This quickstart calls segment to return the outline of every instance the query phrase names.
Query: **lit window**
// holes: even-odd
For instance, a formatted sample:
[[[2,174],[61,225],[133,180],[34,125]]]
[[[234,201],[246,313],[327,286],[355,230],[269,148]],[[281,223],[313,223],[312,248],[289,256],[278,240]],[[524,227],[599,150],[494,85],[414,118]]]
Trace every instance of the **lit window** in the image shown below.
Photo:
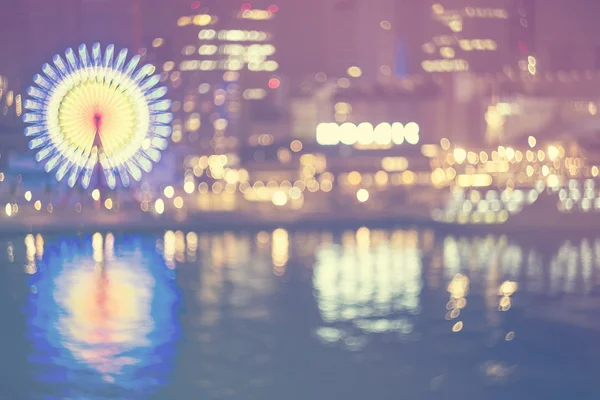
[[[204,29],[199,32],[198,37],[201,40],[211,40],[215,38],[216,36],[216,31],[211,29]]]
[[[442,57],[447,59],[454,58],[455,54],[455,52],[453,48],[449,47],[444,47],[440,48],[440,54]]]
[[[347,114],[352,112],[352,107],[349,103],[343,102],[339,102],[335,104],[335,111],[339,113],[343,113]]]
[[[210,24],[212,19],[210,15],[203,14],[199,14],[199,15],[194,16],[192,21],[194,25],[201,26],[209,25]]]
[[[428,54],[432,54],[434,53],[436,48],[434,44],[432,43],[425,43],[422,47],[423,51]]]
[[[468,40],[463,39],[459,41],[459,44],[462,50],[466,51],[470,51],[474,49],[473,48],[470,41]]]
[[[444,8],[441,4],[437,3],[432,5],[432,11],[436,14],[440,14],[444,13]]]
[[[172,61],[168,61],[163,64],[163,70],[167,72],[171,71],[175,67],[175,63]]]
[[[390,22],[386,20],[384,20],[380,22],[380,27],[385,30],[391,30],[392,27]]]
[[[453,20],[449,22],[448,25],[453,32],[461,32],[463,28],[462,20]]]
[[[233,82],[238,80],[239,78],[239,73],[237,72],[232,71],[228,71],[223,74],[223,80],[226,82]]]
[[[201,55],[212,55],[216,53],[218,49],[216,45],[203,45],[198,48],[198,53]]]
[[[350,86],[350,81],[346,78],[339,78],[337,82],[338,86],[342,88],[349,88]]]
[[[183,54],[188,56],[194,54],[196,49],[195,46],[189,45],[190,46],[185,46],[182,51],[182,55]]]
[[[382,65],[380,68],[380,70],[381,74],[387,76],[391,75],[391,71],[392,73],[390,66],[386,65]]]
[[[203,94],[207,93],[210,89],[210,84],[206,83],[203,83],[199,85],[198,90],[199,93]]]
[[[246,89],[243,93],[243,98],[246,100],[256,100],[263,99],[267,94],[266,90],[265,90],[261,88],[257,88],[255,89]]]
[[[185,17],[180,17],[177,22],[177,25],[181,27],[188,25],[190,25],[192,22],[192,18],[188,16],[183,16]]]

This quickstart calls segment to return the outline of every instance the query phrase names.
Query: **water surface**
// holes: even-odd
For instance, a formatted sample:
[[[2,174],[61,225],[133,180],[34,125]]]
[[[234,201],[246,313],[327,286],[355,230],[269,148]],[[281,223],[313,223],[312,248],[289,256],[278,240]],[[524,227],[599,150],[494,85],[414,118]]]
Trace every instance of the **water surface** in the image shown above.
[[[385,231],[362,228],[351,232],[293,232],[280,229],[274,231],[211,234],[169,231],[163,234],[111,234],[56,236],[33,235],[0,238],[0,314],[2,321],[0,344],[0,399],[380,399],[596,399],[598,391],[597,366],[600,353],[600,298],[600,238],[550,239],[540,236],[449,236],[426,230],[402,229]]]

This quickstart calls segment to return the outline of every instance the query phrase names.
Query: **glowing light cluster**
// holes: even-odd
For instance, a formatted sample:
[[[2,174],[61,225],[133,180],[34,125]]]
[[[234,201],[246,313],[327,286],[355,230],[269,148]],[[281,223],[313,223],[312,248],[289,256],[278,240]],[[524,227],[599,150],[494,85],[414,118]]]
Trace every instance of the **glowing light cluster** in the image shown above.
[[[180,63],[179,69],[182,71],[205,70],[229,70],[236,71],[241,70],[247,66],[249,71],[273,71],[277,70],[279,66],[277,62],[273,60],[267,60],[267,57],[272,56],[276,50],[274,46],[270,44],[256,44],[246,45],[236,44],[216,45],[209,44],[198,47],[198,54],[204,56],[214,55],[218,53],[227,56],[222,60],[185,60]],[[196,51],[195,46],[189,45],[182,48],[182,54],[187,55],[193,55]]]
[[[260,31],[234,30],[224,30],[216,31],[212,29],[204,29],[199,32],[198,37],[201,40],[214,40],[216,39],[224,41],[266,41],[269,37],[267,32]]]
[[[37,162],[45,161],[45,171],[56,171],[56,178],[60,181],[68,174],[68,183],[72,188],[80,177],[83,188],[89,187],[96,166],[102,168],[108,187],[115,188],[117,174],[124,187],[130,186],[130,176],[139,182],[143,171],[148,172],[152,171],[152,163],[161,160],[160,151],[166,149],[171,131],[169,125],[173,115],[168,112],[172,102],[163,98],[167,91],[166,87],[154,88],[160,80],[160,75],[149,76],[154,70],[154,66],[146,65],[137,69],[141,57],[137,54],[127,62],[127,50],[123,49],[116,55],[113,45],[108,45],[103,55],[100,45],[96,42],[89,53],[86,45],[81,45],[77,53],[70,48],[65,52],[65,59],[58,54],[53,57],[53,65],[43,64],[43,75],[37,74],[33,77],[36,85],[27,89],[29,97],[23,105],[29,112],[23,115],[23,121],[31,125],[25,129],[25,135],[32,138],[28,147],[38,150],[36,157]]]
[[[469,64],[466,60],[462,59],[444,59],[442,60],[427,60],[422,62],[422,68],[427,72],[442,72],[465,71],[469,71]]]
[[[370,123],[364,122],[357,125],[352,123],[347,122],[340,125],[333,123],[322,123],[317,126],[316,137],[317,142],[322,145],[336,145],[340,143],[347,145],[365,145],[376,144],[383,145],[394,144],[398,145],[406,142],[414,145],[419,142],[419,125],[414,122],[410,122],[405,125],[399,122],[391,123],[380,123],[375,127]]]
[[[238,71],[243,69],[246,65],[245,61],[230,57],[226,60],[185,60],[180,63],[179,68],[182,71],[191,71],[200,70],[204,71],[215,70],[223,70]],[[248,70],[253,72],[268,71],[275,71],[279,68],[279,64],[275,61],[269,59],[268,61],[252,62],[247,63]]]
[[[464,224],[470,223],[477,224],[502,224],[506,222],[510,215],[515,215],[521,212],[525,206],[535,204],[544,188],[540,187],[526,191],[507,189],[501,192],[494,190],[481,191],[474,189],[466,191],[461,189],[454,191],[443,210],[437,209],[432,212],[432,218],[437,221]]]
[[[266,90],[265,90],[261,88],[250,88],[252,89],[248,89],[244,90],[243,94],[243,98],[246,100],[258,100],[262,99],[267,96]]]
[[[562,213],[568,213],[578,211],[587,212],[600,210],[600,197],[597,192],[595,183],[593,179],[587,179],[583,182],[574,179],[570,179],[567,185],[559,190],[558,195],[559,199],[558,204],[558,210]]]
[[[472,18],[487,18],[508,19],[508,12],[503,9],[479,8],[467,7],[465,10],[465,16]]]
[[[248,10],[240,11],[237,16],[238,19],[259,20],[269,20],[273,18],[274,14],[267,10],[254,9],[252,10]]]
[[[461,39],[459,42],[461,49],[467,51],[491,51],[496,50],[498,46],[496,41],[491,39]]]
[[[183,16],[178,19],[177,24],[180,27],[191,25],[202,26],[210,25],[214,24],[218,22],[218,18],[216,16],[212,16],[207,14],[198,14],[193,16]]]

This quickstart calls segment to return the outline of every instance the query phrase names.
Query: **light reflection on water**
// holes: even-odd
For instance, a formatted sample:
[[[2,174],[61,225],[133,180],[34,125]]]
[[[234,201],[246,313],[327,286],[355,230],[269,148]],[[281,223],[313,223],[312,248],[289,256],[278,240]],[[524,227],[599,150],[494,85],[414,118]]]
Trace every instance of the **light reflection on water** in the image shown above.
[[[458,237],[427,230],[372,230],[365,227],[341,232],[292,232],[282,229],[254,233],[222,234],[170,231],[157,235],[28,236],[5,242],[6,258],[0,262],[7,280],[21,275],[29,292],[21,318],[26,321],[27,354],[14,354],[14,358],[27,357],[25,370],[31,376],[31,386],[19,390],[43,398],[238,398],[243,399],[300,398],[397,398],[402,393],[415,398],[489,398],[504,397],[535,399],[565,393],[575,384],[581,399],[596,391],[593,348],[600,326],[600,304],[597,287],[600,282],[600,238],[562,240],[538,237],[479,236]],[[537,383],[527,389],[522,382]]]
[[[49,241],[43,245],[39,235],[37,250],[30,235],[25,240],[28,263],[25,269],[31,276],[29,283],[31,292],[27,306],[29,326],[27,334],[32,344],[31,360],[36,380],[43,382],[59,396],[101,395],[104,390],[119,396],[130,390],[151,393],[162,386],[168,375],[178,329],[175,317],[178,295],[173,272],[166,268],[162,256],[154,251],[154,241],[150,238],[123,238],[116,244],[114,235],[97,233],[90,237],[61,239]],[[39,260],[32,260],[31,255],[37,252]]]

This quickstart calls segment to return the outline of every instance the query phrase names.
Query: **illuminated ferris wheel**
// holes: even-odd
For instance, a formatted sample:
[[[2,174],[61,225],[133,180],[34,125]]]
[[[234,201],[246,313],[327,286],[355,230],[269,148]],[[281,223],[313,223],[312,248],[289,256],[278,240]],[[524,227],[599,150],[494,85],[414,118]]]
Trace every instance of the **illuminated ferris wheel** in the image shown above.
[[[166,149],[171,131],[171,101],[163,98],[167,92],[167,87],[156,87],[160,80],[160,75],[154,74],[154,67],[148,64],[138,68],[140,56],[136,55],[127,61],[127,48],[115,54],[114,45],[107,46],[103,55],[100,44],[95,43],[89,52],[85,44],[79,46],[77,53],[69,47],[64,58],[59,55],[53,56],[53,65],[43,64],[42,73],[34,76],[35,85],[26,90],[29,97],[24,103],[24,108],[29,111],[23,115],[23,120],[30,125],[25,130],[25,135],[32,138],[28,147],[37,150],[35,158],[39,162],[43,161],[47,172],[55,171],[56,180],[60,181],[67,176],[68,186],[73,187],[79,179],[83,188],[89,188],[95,169],[102,170],[107,185],[113,190],[117,184],[117,176],[123,186],[129,187],[130,177],[137,181],[141,179],[143,172],[150,173],[154,164],[160,161],[161,151]]]

